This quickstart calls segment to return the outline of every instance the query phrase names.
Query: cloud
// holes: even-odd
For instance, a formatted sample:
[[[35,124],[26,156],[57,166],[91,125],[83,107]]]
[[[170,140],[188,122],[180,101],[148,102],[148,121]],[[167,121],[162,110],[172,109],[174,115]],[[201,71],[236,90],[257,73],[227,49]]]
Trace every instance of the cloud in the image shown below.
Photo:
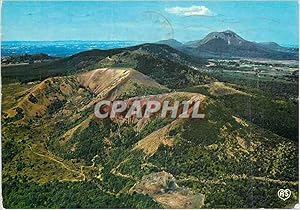
[[[203,6],[198,6],[184,7],[180,7],[176,6],[178,7],[166,8],[165,10],[166,12],[180,16],[212,16],[213,14],[207,7]]]

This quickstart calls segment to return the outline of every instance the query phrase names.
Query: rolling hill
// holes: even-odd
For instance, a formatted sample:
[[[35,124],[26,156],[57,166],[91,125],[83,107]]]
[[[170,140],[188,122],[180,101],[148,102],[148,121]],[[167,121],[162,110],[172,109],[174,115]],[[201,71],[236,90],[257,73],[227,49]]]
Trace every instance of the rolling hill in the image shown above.
[[[181,52],[166,45],[152,44],[145,44],[127,48],[107,50],[92,50],[79,53],[72,56],[53,61],[28,65],[6,66],[2,66],[2,78],[4,83],[19,82],[23,83],[45,79],[49,77],[57,76],[70,75],[85,71],[108,67],[124,67],[133,68],[154,79],[157,79],[160,84],[168,83],[169,87],[185,86],[196,82],[191,78],[201,76],[203,82],[211,80],[208,76],[203,73],[201,74],[190,66],[192,65],[203,65],[206,61],[192,57],[191,57]],[[182,81],[178,81],[178,77],[182,78]]]

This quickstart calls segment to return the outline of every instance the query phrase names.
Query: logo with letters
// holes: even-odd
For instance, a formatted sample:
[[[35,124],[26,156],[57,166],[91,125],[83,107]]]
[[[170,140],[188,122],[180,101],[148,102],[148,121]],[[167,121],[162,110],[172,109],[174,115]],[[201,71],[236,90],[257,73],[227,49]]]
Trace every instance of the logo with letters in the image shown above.
[[[287,189],[281,189],[279,190],[278,190],[277,194],[279,198],[283,200],[284,201],[285,201],[290,198],[291,194],[291,190]]]

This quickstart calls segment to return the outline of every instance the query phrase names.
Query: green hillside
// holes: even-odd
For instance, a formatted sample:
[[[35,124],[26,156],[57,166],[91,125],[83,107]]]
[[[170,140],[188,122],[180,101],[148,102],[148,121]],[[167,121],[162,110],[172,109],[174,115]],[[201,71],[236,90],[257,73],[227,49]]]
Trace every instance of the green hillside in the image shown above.
[[[3,202],[5,208],[283,208],[293,206],[298,202],[298,101],[292,90],[285,95],[277,94],[270,90],[250,86],[251,77],[246,83],[228,83],[226,75],[218,74],[205,65],[211,61],[197,61],[165,45],[144,44],[136,47],[104,51],[94,50],[80,53],[64,59],[37,64],[5,67],[2,72],[3,85],[2,122],[2,158]],[[205,119],[179,119],[161,118],[155,115],[148,119],[95,119],[93,111],[95,103],[101,100],[129,99],[136,96],[142,96],[146,99],[151,95],[155,95],[163,100],[201,100],[201,113],[205,114]],[[285,201],[279,199],[277,195],[278,189],[288,189],[292,191],[291,197]],[[285,84],[285,79],[278,79],[276,84]]]

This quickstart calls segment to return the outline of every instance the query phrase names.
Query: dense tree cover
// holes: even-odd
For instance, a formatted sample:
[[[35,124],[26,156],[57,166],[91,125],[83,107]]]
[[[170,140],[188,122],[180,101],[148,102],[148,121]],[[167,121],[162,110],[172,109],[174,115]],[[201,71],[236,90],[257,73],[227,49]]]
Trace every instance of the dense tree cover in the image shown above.
[[[259,94],[254,97],[244,96],[240,96],[238,97],[233,95],[220,98],[226,107],[232,108],[235,113],[244,118],[254,123],[279,135],[290,139],[297,140],[298,138],[298,104],[293,102],[294,101],[277,97],[277,98],[263,96]]]
[[[50,149],[54,152],[67,159],[72,159],[76,158],[85,160],[89,163],[93,158],[96,155],[100,156],[102,160],[105,156],[105,146],[104,138],[110,134],[113,124],[111,124],[106,120],[99,122],[95,121],[91,121],[87,127],[87,128],[74,133],[74,137],[70,139],[67,143],[62,146],[57,142],[55,138],[50,144]],[[75,147],[76,145],[76,149],[71,149]]]
[[[160,206],[149,197],[144,195],[134,193],[132,194],[119,194],[117,195],[104,192],[92,182],[50,182],[46,184],[40,185],[30,182],[24,177],[18,177],[14,178],[10,178],[3,183],[4,208],[9,208],[160,208]]]
[[[298,80],[297,78],[295,82],[281,81],[276,79],[275,78],[267,80],[260,80],[256,77],[242,77],[238,75],[225,75],[219,72],[222,72],[220,71],[216,71],[212,73],[210,75],[220,81],[239,85],[240,87],[244,87],[246,89],[252,88],[260,90],[265,94],[270,94],[273,96],[278,96],[282,97],[289,98],[293,97],[294,98],[298,96]],[[221,70],[223,69],[218,69]]]
[[[16,156],[14,155],[18,154],[24,147],[25,146],[19,143],[18,143],[13,139],[8,140],[3,137],[5,136],[2,136],[2,152],[1,150],[2,158],[2,162],[4,165],[10,162]]]
[[[296,166],[298,154],[296,144],[290,140],[283,143],[281,138],[268,131],[260,130],[254,125],[250,124],[251,127],[243,127],[232,118],[228,118],[228,110],[215,103],[208,103],[206,109],[206,119],[195,119],[185,123],[175,131],[176,147],[161,146],[156,154],[151,159],[154,165],[164,167],[170,172],[175,175],[189,174],[198,177],[221,177],[227,174],[243,174],[257,176],[265,176],[269,178],[296,181],[298,176],[298,168],[290,166]]]
[[[210,77],[205,73],[192,69],[184,65],[179,64],[170,60],[153,59],[153,57],[148,55],[141,55],[138,60],[136,68],[139,71],[149,76],[154,79],[159,83],[165,85],[170,88],[174,89],[181,88],[193,85],[204,84],[208,83],[214,80],[214,79]]]
[[[278,198],[277,193],[278,189],[289,189],[293,192],[289,200],[290,205],[289,208],[293,208],[298,202],[298,185],[277,183],[260,180],[256,180],[248,178],[237,180],[233,179],[229,179],[209,180],[207,182],[187,181],[183,181],[178,184],[184,185],[193,189],[199,189],[200,193],[205,193],[205,208],[247,208],[245,209],[254,208],[287,208],[287,201],[284,201]]]
[[[216,100],[225,107],[230,109],[232,113],[245,119],[250,122],[254,123],[260,127],[267,129],[279,135],[289,139],[298,140],[298,102],[292,98],[288,98],[280,96],[275,96],[271,93],[268,94],[263,92],[260,90],[247,87],[240,88],[238,89],[244,92],[249,94],[247,95],[237,94],[233,94],[217,96],[211,95],[206,87],[197,86],[199,87],[191,87],[184,90],[192,92],[198,92],[210,96]],[[277,88],[279,88],[279,84]]]

